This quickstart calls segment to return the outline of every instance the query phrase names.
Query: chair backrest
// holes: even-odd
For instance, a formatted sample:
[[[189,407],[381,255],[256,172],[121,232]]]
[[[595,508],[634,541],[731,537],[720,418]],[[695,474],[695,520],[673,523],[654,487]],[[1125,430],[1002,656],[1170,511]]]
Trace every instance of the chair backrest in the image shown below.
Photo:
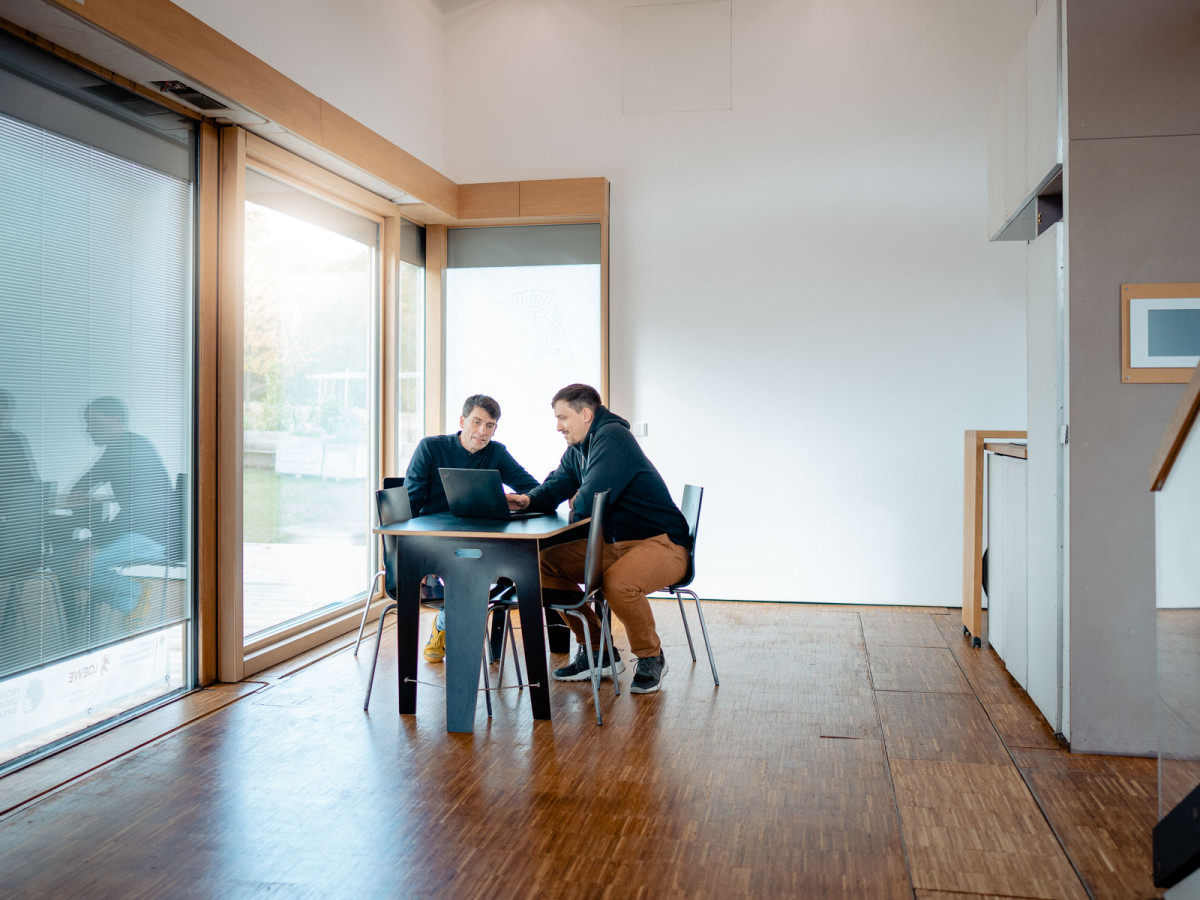
[[[604,515],[608,491],[594,493],[592,512],[590,519],[584,570],[585,574],[584,597],[591,598],[602,586],[604,533],[603,526]]]
[[[380,526],[399,524],[412,518],[407,490],[401,485],[376,491],[377,516]],[[395,548],[396,537],[384,535],[383,540],[384,551],[383,556],[385,575],[385,590],[389,596],[395,596],[398,574],[395,570],[396,555]]]
[[[412,518],[407,490],[402,486],[389,487],[376,491],[376,498],[379,526],[386,526],[401,523]]]
[[[385,489],[404,486],[404,477],[387,476],[383,478],[382,487]]]
[[[681,506],[681,510],[688,525],[689,541],[687,570],[682,580],[672,587],[686,587],[693,581],[695,573],[695,551],[704,487],[689,484],[685,486]]]

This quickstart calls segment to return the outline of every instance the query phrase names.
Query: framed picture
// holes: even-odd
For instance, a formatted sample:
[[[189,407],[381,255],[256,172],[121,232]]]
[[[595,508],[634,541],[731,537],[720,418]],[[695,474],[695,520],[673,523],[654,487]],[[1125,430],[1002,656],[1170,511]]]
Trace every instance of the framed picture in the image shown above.
[[[1122,382],[1127,383],[1186,383],[1200,360],[1200,283],[1121,284],[1122,341]]]

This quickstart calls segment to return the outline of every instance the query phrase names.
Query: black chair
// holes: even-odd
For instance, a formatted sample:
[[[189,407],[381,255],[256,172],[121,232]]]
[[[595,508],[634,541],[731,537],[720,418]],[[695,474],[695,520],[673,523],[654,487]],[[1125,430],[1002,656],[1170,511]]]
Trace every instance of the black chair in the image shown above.
[[[412,518],[407,492],[403,487],[404,477],[384,477],[384,490],[376,492],[377,518],[381,526],[396,524]],[[385,569],[381,568],[373,576],[366,598],[353,653],[356,657],[362,639],[370,608],[380,580],[386,577]],[[382,614],[380,624],[382,625]]]
[[[695,571],[695,550],[699,519],[704,489],[694,485],[685,485],[681,509],[688,525],[689,533],[688,564],[684,577],[681,581],[665,589],[666,592],[672,594],[678,602],[693,662],[697,659],[695,652],[685,609],[682,599],[683,594],[689,595],[695,603],[715,683],[719,686],[719,680],[709,638],[698,595],[688,587],[694,579]]]
[[[603,557],[603,520],[608,491],[595,493],[590,520],[584,569],[585,575],[583,595],[578,601],[571,603],[549,603],[545,607],[576,618],[582,622],[584,633],[584,647],[589,659],[593,695],[598,726],[603,724],[599,700],[599,687],[601,679],[601,663],[605,650],[614,669],[613,681],[616,695],[620,694],[619,680],[615,673],[615,651],[612,640],[609,610],[602,593]],[[580,610],[586,603],[592,603],[601,624],[600,659],[591,658],[590,627],[586,617]]]

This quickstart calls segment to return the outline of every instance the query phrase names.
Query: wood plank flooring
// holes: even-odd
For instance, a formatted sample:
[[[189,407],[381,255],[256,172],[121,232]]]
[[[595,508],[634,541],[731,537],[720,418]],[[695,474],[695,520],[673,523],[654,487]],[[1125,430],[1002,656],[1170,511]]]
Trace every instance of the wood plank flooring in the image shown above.
[[[674,603],[654,603],[670,669],[659,695],[615,697],[607,680],[601,698],[605,725],[596,727],[588,682],[552,686],[553,723],[532,721],[522,692],[496,694],[494,719],[480,710],[474,735],[446,734],[443,694],[422,686],[416,716],[397,716],[394,651],[386,642],[369,715],[360,710],[371,648],[354,657],[345,638],[304,660],[256,676],[262,685],[203,707],[205,715],[148,743],[132,744],[109,762],[0,816],[0,895],[7,897],[571,897],[828,897],[963,900],[1014,898],[1153,897],[1149,841],[1156,808],[1153,760],[1072,755],[1062,748],[991,650],[970,648],[954,610],[860,608],[713,602],[704,604],[722,683],[715,688],[703,651],[692,665]],[[31,784],[57,784],[53,757],[19,774]],[[441,667],[422,665],[422,678],[438,680]]]

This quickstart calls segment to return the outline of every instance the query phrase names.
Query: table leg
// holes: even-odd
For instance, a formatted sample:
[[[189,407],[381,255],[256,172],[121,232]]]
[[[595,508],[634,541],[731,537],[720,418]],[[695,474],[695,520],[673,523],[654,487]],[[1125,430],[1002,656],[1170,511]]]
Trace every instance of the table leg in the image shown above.
[[[475,547],[461,545],[452,551],[455,557],[453,565],[442,568],[446,602],[446,639],[447,731],[472,733],[476,711],[488,597],[494,574],[487,545]]]
[[[405,553],[401,555],[397,588],[397,619],[396,628],[398,644],[397,666],[399,683],[398,687],[399,709],[400,714],[416,714],[417,688],[416,680],[418,672],[417,648],[420,640],[420,601],[419,584],[423,574],[414,553]],[[385,540],[385,552],[396,552]]]

